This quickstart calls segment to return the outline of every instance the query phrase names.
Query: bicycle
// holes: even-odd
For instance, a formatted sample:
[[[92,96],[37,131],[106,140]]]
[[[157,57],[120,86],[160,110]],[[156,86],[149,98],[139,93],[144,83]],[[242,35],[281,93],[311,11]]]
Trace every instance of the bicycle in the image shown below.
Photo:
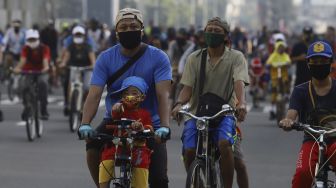
[[[74,76],[75,80],[70,84],[70,92],[69,96],[70,102],[69,126],[71,132],[75,132],[79,126],[80,124],[81,119],[81,114],[83,103],[83,88],[82,73],[85,71],[90,70],[93,68],[91,66],[81,67],[73,66],[69,66],[70,72],[70,74],[74,74]]]
[[[133,141],[136,139],[150,139],[154,137],[154,133],[151,132],[151,130],[145,130],[142,132],[135,133],[132,131],[131,124],[136,121],[134,120],[123,118],[120,120],[113,120],[110,124],[106,126],[108,130],[109,129],[118,129],[118,135],[116,136],[109,134],[104,133],[100,133],[93,137],[93,139],[99,140],[105,143],[111,143],[116,146],[116,148],[121,147],[121,153],[116,152],[115,157],[115,167],[119,167],[119,177],[114,176],[111,174],[109,174],[112,179],[110,185],[112,181],[112,188],[131,188],[132,164],[132,155]],[[127,135],[123,134],[123,132],[127,132]],[[115,172],[115,169],[112,170]],[[109,172],[109,170],[106,171]],[[115,174],[117,173],[112,173]]]
[[[282,73],[282,69],[286,67],[282,66],[279,66],[278,68],[277,66],[277,75],[278,85],[276,91],[277,95],[276,96],[276,119],[278,124],[283,118],[284,118],[286,109],[286,101],[284,95],[285,97],[285,83],[283,82]]]
[[[326,159],[326,155],[325,157],[324,153],[326,149],[325,138],[328,135],[336,132],[336,129],[327,130],[321,129],[316,129],[312,126],[308,124],[296,123],[291,128],[300,131],[307,131],[310,133],[318,135],[318,139],[317,137],[316,141],[318,144],[319,151],[318,158],[318,162],[316,165],[314,175],[314,181],[312,187],[313,188],[336,188],[336,185],[334,181],[328,179],[328,171],[332,171],[336,169],[332,169],[328,164],[328,160],[329,161],[331,157],[328,159]]]
[[[3,62],[3,76],[1,80],[4,82],[5,82],[7,91],[8,99],[11,101],[13,101],[15,97],[16,94],[17,96],[17,91],[16,91],[18,83],[19,78],[15,76],[12,72],[13,67],[16,67],[13,65],[17,64],[13,56],[14,55],[9,52],[4,52],[4,58],[5,62]]]
[[[196,125],[198,132],[198,137],[196,149],[196,155],[195,159],[192,163],[187,172],[186,188],[222,188],[222,177],[220,171],[220,167],[219,163],[220,157],[216,145],[211,138],[211,133],[209,130],[209,121],[216,118],[220,116],[229,115],[234,115],[234,109],[227,104],[222,106],[222,110],[213,116],[211,117],[203,116],[205,117],[198,117],[187,111],[187,106],[183,107],[179,112],[179,113],[190,117],[196,120]]]
[[[39,94],[38,77],[43,74],[41,72],[27,71],[23,71],[20,73],[28,78],[25,79],[27,79],[31,82],[26,89],[22,92],[23,98],[28,99],[25,108],[25,116],[26,126],[27,136],[29,141],[33,141],[37,137],[41,137],[43,132],[43,123],[39,116],[39,108],[40,108],[39,103],[38,92]]]

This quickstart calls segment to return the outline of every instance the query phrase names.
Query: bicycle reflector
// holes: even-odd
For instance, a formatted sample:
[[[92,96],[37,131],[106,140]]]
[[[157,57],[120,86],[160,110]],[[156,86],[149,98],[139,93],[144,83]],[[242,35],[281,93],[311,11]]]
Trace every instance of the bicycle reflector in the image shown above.
[[[205,120],[197,120],[196,125],[197,129],[200,130],[204,130],[206,125],[206,124]]]

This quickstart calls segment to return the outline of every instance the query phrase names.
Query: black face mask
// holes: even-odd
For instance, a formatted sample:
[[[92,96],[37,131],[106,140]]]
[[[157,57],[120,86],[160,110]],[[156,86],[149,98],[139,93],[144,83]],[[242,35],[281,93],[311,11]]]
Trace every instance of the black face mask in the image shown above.
[[[323,80],[328,77],[329,73],[330,74],[331,65],[329,62],[328,64],[316,65],[309,65],[309,69],[312,77],[313,77],[318,80]]]
[[[186,44],[186,40],[183,38],[176,38],[176,41],[179,46],[184,46]]]
[[[17,33],[21,30],[20,29],[19,27],[14,27],[14,32]]]
[[[124,48],[129,49],[133,49],[140,45],[141,41],[141,30],[137,30],[139,31],[134,31],[120,32],[118,33],[119,39],[119,41]]]

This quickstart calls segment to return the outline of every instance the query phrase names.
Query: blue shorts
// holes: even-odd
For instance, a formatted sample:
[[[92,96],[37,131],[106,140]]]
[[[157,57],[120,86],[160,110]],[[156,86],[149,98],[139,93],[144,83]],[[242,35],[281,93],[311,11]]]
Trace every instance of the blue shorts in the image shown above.
[[[234,137],[236,134],[236,127],[235,118],[232,116],[225,116],[221,122],[218,126],[214,128],[210,128],[209,130],[212,135],[212,136],[214,143],[218,144],[219,141],[223,140],[227,140],[232,146],[234,143]],[[191,119],[187,121],[186,120],[185,124],[181,139],[183,143],[183,149],[187,149],[196,148],[198,133],[197,135],[196,121],[195,119]]]

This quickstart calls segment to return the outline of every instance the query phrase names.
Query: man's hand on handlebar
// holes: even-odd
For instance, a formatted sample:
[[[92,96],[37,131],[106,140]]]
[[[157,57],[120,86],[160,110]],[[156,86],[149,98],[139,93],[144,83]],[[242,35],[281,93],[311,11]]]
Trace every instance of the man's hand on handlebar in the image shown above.
[[[155,139],[157,143],[163,143],[168,140],[170,139],[170,128],[166,127],[162,127],[164,126],[161,127],[155,131]]]
[[[293,127],[294,121],[291,119],[286,118],[282,120],[279,122],[279,125],[283,130],[288,131],[292,130],[292,125]]]
[[[236,112],[237,120],[240,122],[244,121],[246,116],[247,112],[246,104],[244,103],[240,103],[242,104],[238,104],[236,108]]]
[[[143,125],[140,121],[141,120],[136,120],[138,121],[134,121],[131,125],[132,129],[137,132],[140,132],[144,130],[144,126]]]
[[[22,70],[19,68],[15,67],[14,69],[11,69],[14,74],[18,74],[21,73]]]
[[[183,116],[179,113],[180,109],[181,111],[182,105],[181,103],[177,103],[176,106],[175,104],[171,113],[172,116],[174,120],[175,120],[179,123],[177,124],[180,125],[180,121],[181,123]]]

